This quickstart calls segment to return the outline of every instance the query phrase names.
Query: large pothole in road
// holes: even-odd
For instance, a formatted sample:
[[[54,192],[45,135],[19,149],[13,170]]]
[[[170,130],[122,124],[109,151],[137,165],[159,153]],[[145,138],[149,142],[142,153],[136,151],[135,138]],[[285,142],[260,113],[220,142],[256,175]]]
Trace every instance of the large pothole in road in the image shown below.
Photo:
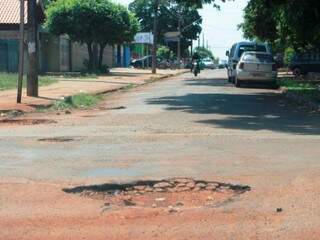
[[[224,183],[198,180],[187,178],[175,178],[159,181],[141,181],[133,183],[123,184],[108,184],[88,186],[81,186],[63,190],[66,192],[80,195],[81,197],[97,199],[105,201],[106,208],[133,206],[139,207],[160,208],[164,208],[174,212],[187,208],[202,207],[218,207],[232,201],[237,196],[251,190],[250,186],[240,185],[236,185]]]

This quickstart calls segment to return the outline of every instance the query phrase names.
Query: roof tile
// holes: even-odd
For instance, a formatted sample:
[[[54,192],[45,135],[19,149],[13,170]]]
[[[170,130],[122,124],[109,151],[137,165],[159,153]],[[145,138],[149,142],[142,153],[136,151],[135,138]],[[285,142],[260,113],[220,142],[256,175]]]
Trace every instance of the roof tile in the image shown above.
[[[20,0],[0,0],[0,24],[19,24],[20,22]],[[27,0],[25,3],[25,23],[27,23]],[[37,3],[41,5],[42,4],[41,0],[37,0]]]

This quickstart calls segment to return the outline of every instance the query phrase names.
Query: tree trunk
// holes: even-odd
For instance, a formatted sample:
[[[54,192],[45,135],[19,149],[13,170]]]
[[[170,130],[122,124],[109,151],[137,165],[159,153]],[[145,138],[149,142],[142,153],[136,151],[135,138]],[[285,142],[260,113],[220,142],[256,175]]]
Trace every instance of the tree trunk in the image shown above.
[[[88,69],[89,70],[93,70],[93,60],[94,62],[93,57],[93,53],[92,44],[91,42],[87,42],[88,52],[89,58],[88,67],[87,65]]]
[[[95,70],[97,70],[99,66],[98,65],[98,57],[99,59],[98,54],[98,45],[95,41],[93,44],[93,66]]]
[[[99,57],[99,65],[98,65],[100,70],[101,69],[102,69],[103,60],[104,50],[106,46],[106,44],[101,44],[100,42]]]

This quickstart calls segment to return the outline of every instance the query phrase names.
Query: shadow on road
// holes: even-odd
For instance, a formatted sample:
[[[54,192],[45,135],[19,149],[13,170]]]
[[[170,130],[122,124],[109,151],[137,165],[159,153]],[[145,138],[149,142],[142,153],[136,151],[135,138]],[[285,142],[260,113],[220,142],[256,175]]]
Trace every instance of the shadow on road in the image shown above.
[[[279,132],[284,132],[305,135],[316,135],[320,134],[320,115],[316,114],[312,114],[299,110],[297,106],[289,105],[286,99],[277,93],[269,92],[265,93],[232,93],[228,94],[224,93],[191,93],[181,96],[169,96],[158,98],[149,99],[148,104],[157,104],[166,106],[166,110],[173,111],[182,111],[197,114],[210,114],[221,115],[211,119],[201,120],[197,122],[201,123],[214,125],[223,128],[249,130],[269,130]],[[209,80],[197,80],[193,81],[187,80],[187,84],[208,84],[211,86],[220,86],[220,84],[226,86],[224,81],[213,81]]]
[[[186,80],[186,84],[192,86],[207,86],[222,87],[231,86],[229,87],[234,87],[234,85],[233,84],[228,82],[227,79],[219,78],[202,78],[200,79],[190,79]],[[269,84],[255,83],[251,83],[249,84],[245,84],[241,85],[241,88],[256,89],[274,89],[274,87]]]
[[[227,79],[215,78],[206,78],[194,79],[195,78],[186,80],[186,84],[192,86],[209,86],[222,87],[226,87],[226,84],[228,84]],[[231,83],[230,84],[231,86]]]

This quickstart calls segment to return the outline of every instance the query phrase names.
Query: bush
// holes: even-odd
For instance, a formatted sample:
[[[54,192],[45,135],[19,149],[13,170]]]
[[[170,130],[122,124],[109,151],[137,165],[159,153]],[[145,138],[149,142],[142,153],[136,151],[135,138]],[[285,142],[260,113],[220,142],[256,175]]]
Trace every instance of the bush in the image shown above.
[[[158,58],[167,60],[174,59],[175,57],[175,55],[171,49],[166,46],[160,46],[157,51],[157,56]]]
[[[61,110],[75,108],[82,108],[84,109],[89,108],[95,105],[101,100],[102,100],[102,96],[85,94],[86,93],[82,93],[72,96],[65,97],[63,100],[57,101],[55,103],[53,107],[53,109],[57,110]]]
[[[286,49],[284,55],[284,65],[287,66],[289,65],[293,58],[296,53],[295,50],[289,47],[289,48]]]

